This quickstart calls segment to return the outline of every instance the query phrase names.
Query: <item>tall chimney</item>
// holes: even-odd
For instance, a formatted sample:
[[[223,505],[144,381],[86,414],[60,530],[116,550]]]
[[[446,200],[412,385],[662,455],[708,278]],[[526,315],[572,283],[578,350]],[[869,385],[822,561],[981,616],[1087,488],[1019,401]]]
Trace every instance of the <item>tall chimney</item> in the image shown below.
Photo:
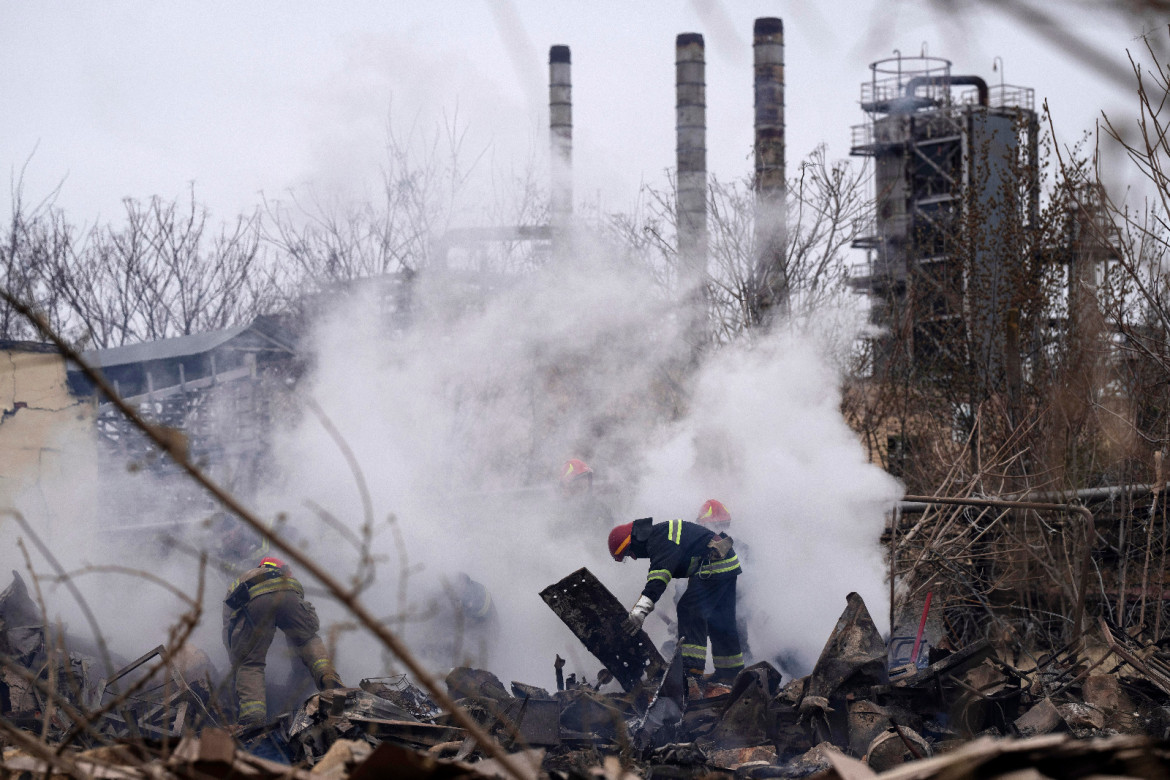
[[[786,311],[789,303],[789,281],[786,263],[787,226],[786,221],[786,174],[785,153],[783,27],[781,18],[756,18],[754,27],[755,174],[756,206],[755,228],[757,253],[754,287],[755,305],[751,308],[758,324],[766,324],[776,315]]]
[[[677,196],[676,213],[681,290],[684,296],[693,297],[696,308],[695,316],[705,315],[703,294],[707,259],[707,182],[705,132],[705,76],[704,43],[702,34],[686,33],[676,37],[676,76]]]
[[[549,100],[551,153],[550,158],[550,221],[555,231],[561,233],[569,225],[573,208],[573,190],[571,165],[572,145],[571,62],[569,46],[555,45],[549,48]]]

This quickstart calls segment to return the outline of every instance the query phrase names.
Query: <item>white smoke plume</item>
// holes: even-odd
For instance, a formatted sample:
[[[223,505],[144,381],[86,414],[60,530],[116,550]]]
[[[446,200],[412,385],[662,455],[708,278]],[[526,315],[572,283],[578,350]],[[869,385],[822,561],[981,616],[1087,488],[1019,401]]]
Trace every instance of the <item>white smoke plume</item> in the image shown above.
[[[8,586],[13,570],[20,576],[35,600],[38,587],[43,595],[53,642],[63,633],[69,648],[98,658],[98,640],[85,612],[89,609],[116,667],[169,640],[168,632],[191,606],[163,586],[149,580],[152,576],[194,599],[199,591],[199,549],[208,547],[208,528],[199,520],[209,515],[206,502],[186,479],[177,475],[162,479],[143,461],[108,461],[87,416],[71,410],[65,414],[78,419],[62,428],[41,453],[38,472],[25,474],[26,487],[4,504],[0,527],[0,590]],[[221,671],[228,669],[219,638],[219,606],[225,584],[224,575],[204,568],[203,617],[189,644],[206,652]],[[76,599],[61,577],[62,571],[83,596],[85,608]],[[107,675],[101,664],[92,671],[99,678]],[[21,542],[29,553],[27,562],[17,542]],[[27,524],[29,531],[21,527],[17,515]]]
[[[839,412],[839,371],[815,329],[793,329],[704,353],[696,369],[682,335],[678,306],[644,273],[614,252],[580,246],[571,262],[555,262],[523,276],[499,277],[489,292],[460,274],[420,276],[413,304],[414,327],[389,336],[374,296],[348,299],[317,323],[307,340],[311,369],[295,391],[312,399],[352,451],[372,496],[377,577],[361,596],[440,674],[461,661],[489,668],[502,677],[552,688],[554,655],[569,659],[569,670],[593,676],[600,667],[538,596],[539,590],[586,565],[628,606],[645,582],[646,561],[614,563],[605,551],[610,519],[582,515],[555,487],[564,460],[579,456],[594,468],[598,493],[620,523],[639,517],[694,519],[703,500],[716,497],[729,507],[746,570],[739,583],[752,654],[798,674],[810,668],[851,591],[860,591],[883,630],[888,605],[879,539],[884,511],[897,496],[898,484],[867,461]],[[110,564],[142,567],[193,593],[195,561],[151,532],[109,534],[110,526],[178,521],[183,544],[214,551],[216,530],[198,522],[211,511],[197,499],[176,509],[173,483],[157,481],[148,471],[107,470],[102,484],[76,464],[43,478],[18,504],[67,568]],[[359,568],[353,540],[363,520],[363,505],[347,460],[316,414],[307,411],[285,422],[275,439],[276,477],[257,501],[263,517],[285,516],[288,537],[344,579]],[[164,641],[166,628],[184,608],[173,596],[131,577],[103,572],[79,580],[116,652],[129,659]],[[462,573],[488,587],[500,622],[493,650],[453,614],[452,597]],[[370,639],[351,631],[340,635],[337,663],[347,684],[398,668]],[[219,607],[227,579],[213,570],[207,578],[204,621],[194,640],[224,672],[228,666],[219,639]],[[51,614],[65,618],[73,635],[89,636],[78,610],[61,588],[47,586]],[[327,630],[347,617],[307,581]],[[13,542],[19,531],[10,522],[3,525],[9,567],[23,568]],[[652,616],[646,628],[661,643],[671,638],[665,623]],[[93,459],[92,446],[61,441],[59,449]],[[269,661],[274,676],[283,674],[275,651]],[[674,614],[670,591],[658,611]],[[37,571],[48,570],[34,552]]]
[[[827,637],[849,591],[859,591],[882,627],[887,606],[879,543],[884,511],[897,496],[897,482],[866,461],[861,447],[840,416],[837,368],[810,335],[776,335],[748,347],[713,351],[690,377],[679,370],[689,354],[677,329],[676,306],[632,267],[579,253],[572,264],[554,264],[475,301],[450,278],[419,290],[416,327],[400,339],[387,338],[372,301],[352,301],[320,325],[313,338],[314,368],[304,387],[351,447],[369,484],[379,525],[393,512],[412,568],[406,601],[417,619],[404,627],[406,638],[426,655],[452,627],[432,610],[450,601],[445,591],[462,571],[491,591],[503,630],[491,658],[476,657],[469,641],[465,659],[489,666],[503,678],[551,686],[553,657],[558,652],[590,676],[600,668],[538,597],[539,590],[585,565],[631,605],[645,580],[645,561],[616,564],[605,553],[609,522],[573,519],[555,489],[556,472],[567,457],[581,457],[592,466],[619,523],[641,516],[694,518],[705,498],[720,498],[733,512],[732,534],[747,548],[742,607],[750,617],[750,644],[755,657],[781,661],[789,671],[807,669]],[[272,511],[284,511],[339,572],[354,570],[354,551],[329,524],[315,522],[309,501],[356,527],[362,509],[348,465],[318,420],[307,414],[283,436],[277,449],[286,480],[269,500]],[[385,561],[366,598],[387,617],[398,613],[401,570],[394,536],[383,527],[374,546]],[[346,639],[338,655],[343,678],[375,674],[368,643]],[[442,673],[453,659],[438,652],[428,659]],[[667,639],[666,625],[652,620],[647,627],[658,640]],[[669,593],[658,608],[672,612]]]
[[[649,455],[652,470],[644,480],[638,504],[667,517],[694,519],[707,498],[722,500],[733,518],[729,534],[737,540],[744,571],[736,585],[753,657],[782,665],[789,672],[803,673],[812,666],[852,590],[863,596],[880,630],[888,629],[888,595],[879,541],[886,511],[899,495],[899,484],[881,469],[868,463],[857,439],[840,413],[839,371],[812,332],[780,331],[749,347],[731,347],[711,356],[700,372],[688,416],[674,427],[673,437]]]

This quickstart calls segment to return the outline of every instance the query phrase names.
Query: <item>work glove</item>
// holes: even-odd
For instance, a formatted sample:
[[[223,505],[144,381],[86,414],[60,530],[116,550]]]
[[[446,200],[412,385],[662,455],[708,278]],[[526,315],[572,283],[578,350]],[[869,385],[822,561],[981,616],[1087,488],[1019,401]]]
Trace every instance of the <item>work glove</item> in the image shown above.
[[[640,631],[647,616],[653,611],[655,604],[649,597],[642,595],[631,611],[628,617],[623,623],[623,628],[629,635],[635,635]]]

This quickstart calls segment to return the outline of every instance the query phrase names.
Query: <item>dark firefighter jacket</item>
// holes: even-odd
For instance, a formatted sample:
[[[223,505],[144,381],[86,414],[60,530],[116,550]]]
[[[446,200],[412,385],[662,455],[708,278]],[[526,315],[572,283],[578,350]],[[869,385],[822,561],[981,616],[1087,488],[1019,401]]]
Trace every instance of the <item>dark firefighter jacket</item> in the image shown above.
[[[304,594],[303,586],[295,579],[282,570],[268,566],[261,566],[251,569],[243,574],[229,586],[224,603],[224,623],[225,627],[234,622],[240,614],[240,610],[253,599],[264,594],[282,590],[293,590],[303,598]]]
[[[672,578],[686,578],[697,576],[704,579],[738,575],[742,571],[734,548],[722,558],[708,545],[718,537],[713,532],[696,523],[678,519],[655,524],[651,518],[634,520],[630,548],[630,553],[639,558],[648,557],[650,562],[647,583],[641,593],[657,603]]]
[[[460,597],[460,605],[463,611],[464,619],[472,621],[474,623],[491,621],[497,613],[490,593],[484,585],[463,575]]]

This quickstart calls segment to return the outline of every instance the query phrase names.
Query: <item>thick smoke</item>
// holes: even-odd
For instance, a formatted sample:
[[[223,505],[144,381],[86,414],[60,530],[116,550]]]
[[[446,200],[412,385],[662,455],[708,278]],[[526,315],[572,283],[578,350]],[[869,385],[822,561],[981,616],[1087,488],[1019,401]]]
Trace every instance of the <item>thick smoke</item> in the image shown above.
[[[314,369],[303,386],[352,450],[371,489],[378,533],[373,546],[384,562],[365,598],[387,617],[402,617],[402,557],[411,567],[404,600],[411,619],[394,623],[438,672],[459,661],[487,664],[503,678],[551,685],[551,661],[558,652],[590,675],[599,668],[537,596],[541,589],[581,566],[589,566],[624,602],[633,603],[645,578],[645,561],[616,564],[605,553],[609,520],[576,517],[556,489],[556,474],[564,459],[580,456],[594,468],[600,491],[619,522],[641,516],[694,518],[705,498],[720,498],[732,509],[734,535],[747,548],[742,607],[751,617],[751,649],[757,658],[779,659],[790,669],[807,667],[823,644],[850,590],[860,591],[881,624],[887,608],[878,540],[884,510],[897,495],[897,483],[869,463],[839,413],[838,372],[809,336],[786,335],[706,354],[696,370],[678,327],[677,307],[643,273],[605,259],[583,260],[580,251],[572,264],[552,264],[484,296],[453,275],[422,284],[415,300],[415,327],[401,338],[388,337],[374,300],[352,300],[321,324],[313,337]],[[315,414],[306,414],[282,436],[277,449],[285,481],[270,501],[272,511],[283,511],[339,573],[355,570],[355,550],[331,524],[317,520],[319,508],[357,528],[363,510],[348,463]],[[461,572],[491,591],[501,624],[500,640],[490,658],[468,637],[462,658],[443,650],[445,637],[464,628],[451,614],[452,595]],[[376,673],[367,643],[344,639],[338,661],[347,679]],[[656,639],[668,639],[666,624],[653,620],[647,625]],[[403,547],[385,522],[392,512]],[[670,615],[669,593],[659,607]]]
[[[611,250],[577,248],[572,262],[551,262],[540,270],[504,278],[454,272],[419,277],[410,310],[413,326],[394,334],[374,293],[347,299],[313,326],[306,341],[311,368],[295,392],[313,401],[283,423],[275,438],[273,479],[257,500],[263,516],[283,519],[282,532],[344,580],[358,571],[363,502],[348,459],[326,426],[338,431],[370,491],[377,576],[361,595],[440,674],[458,662],[484,666],[503,677],[551,687],[554,655],[569,658],[569,670],[593,676],[600,667],[539,598],[539,590],[586,565],[628,606],[635,601],[646,576],[646,561],[612,562],[605,551],[609,525],[638,517],[693,519],[705,498],[718,498],[728,506],[746,569],[739,584],[752,654],[800,673],[814,661],[850,591],[859,591],[882,626],[888,607],[878,539],[884,510],[897,495],[897,483],[868,462],[839,412],[839,374],[816,329],[793,329],[693,356],[680,329],[687,318],[649,274]],[[59,441],[63,466],[34,485],[18,504],[68,570],[94,564],[140,567],[193,594],[198,549],[215,552],[217,527],[201,522],[213,508],[194,491],[181,503],[176,482],[119,467],[93,472],[94,442]],[[126,575],[104,571],[79,580],[116,652],[131,658],[159,643],[184,606],[165,591]],[[400,668],[363,633],[338,633],[338,665],[348,684]],[[570,457],[582,458],[595,469],[595,492],[613,516],[587,512],[556,489],[560,466]],[[211,569],[207,575],[203,623],[193,641],[226,671],[219,639],[219,605],[228,577]],[[477,632],[460,604],[463,574],[487,587],[499,617],[498,634]],[[76,607],[60,587],[46,586],[51,615],[63,617],[76,637],[90,634]],[[329,632],[348,620],[340,608],[306,582]],[[113,526],[177,523],[163,532],[109,532]],[[657,641],[666,642],[672,629],[653,615],[646,627]],[[22,569],[20,557],[10,543],[7,564]],[[270,661],[274,677],[284,675],[275,651]],[[670,591],[658,611],[673,616]],[[9,522],[3,528],[9,543],[20,532]],[[48,570],[34,551],[37,571]]]
[[[168,633],[193,606],[176,593],[195,600],[200,588],[200,553],[210,547],[209,528],[201,519],[210,515],[209,504],[185,478],[175,475],[161,479],[145,460],[108,460],[87,415],[66,411],[71,418],[44,447],[36,474],[25,474],[26,488],[10,498],[0,525],[0,538],[4,552],[0,564],[5,575],[15,570],[35,600],[39,585],[51,626],[52,642],[62,633],[70,649],[98,657],[98,640],[85,612],[88,608],[116,666],[170,640]],[[219,606],[226,580],[210,567],[203,569],[202,618],[189,644],[207,653],[221,671],[227,668],[219,639]],[[79,604],[58,573],[63,571],[85,600],[86,608]],[[98,666],[94,674],[105,675],[105,668]],[[18,539],[29,553],[27,563]],[[17,515],[29,526],[22,529]],[[27,568],[30,562],[38,582]]]
[[[388,617],[400,613],[400,551],[414,572],[407,582],[408,606],[415,619],[404,627],[407,640],[424,652],[458,627],[446,618],[447,591],[462,572],[489,588],[499,615],[502,635],[494,658],[474,658],[518,679],[532,679],[534,667],[548,676],[554,652],[575,653],[575,642],[539,598],[539,590],[583,565],[604,573],[612,567],[605,550],[608,520],[582,526],[554,487],[561,464],[569,457],[585,458],[618,498],[636,478],[660,408],[671,403],[670,373],[682,359],[672,303],[656,293],[649,279],[615,264],[578,260],[506,281],[512,287],[485,292],[459,273],[421,282],[414,302],[415,326],[399,339],[389,338],[372,299],[353,301],[321,324],[313,340],[315,369],[303,386],[352,450],[371,491],[379,532],[375,548],[387,561],[365,598]],[[270,506],[291,513],[293,523],[314,539],[313,553],[327,556],[337,572],[354,570],[354,551],[329,524],[316,522],[309,501],[356,527],[363,509],[345,458],[315,415],[307,414],[278,442],[277,451],[286,480]],[[339,662],[344,675],[370,674],[368,648],[342,646]],[[401,551],[385,521],[392,512],[403,542]],[[596,661],[581,659],[581,671],[596,672]],[[451,657],[430,659],[440,668]]]
[[[731,347],[711,356],[699,372],[689,412],[674,428],[672,438],[649,454],[650,467],[637,502],[646,511],[693,520],[706,498],[721,499],[732,515],[731,535],[736,539],[745,570],[738,583],[739,609],[746,619],[748,643],[755,658],[775,661],[791,672],[806,671],[816,658],[852,590],[860,593],[883,631],[888,623],[888,598],[879,543],[884,513],[898,496],[899,486],[887,473],[867,462],[862,448],[840,413],[839,373],[812,332],[778,332],[747,348]]]

